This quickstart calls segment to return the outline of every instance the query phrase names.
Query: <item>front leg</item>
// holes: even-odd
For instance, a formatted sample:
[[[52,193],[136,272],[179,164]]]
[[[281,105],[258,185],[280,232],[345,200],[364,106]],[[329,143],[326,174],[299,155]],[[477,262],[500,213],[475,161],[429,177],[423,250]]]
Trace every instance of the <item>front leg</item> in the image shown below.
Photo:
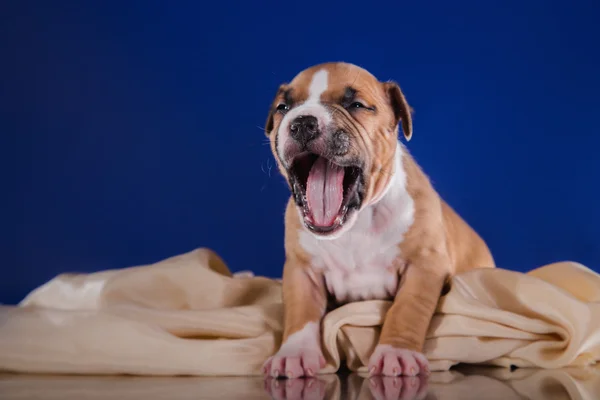
[[[386,315],[378,343],[369,361],[369,374],[373,375],[400,376],[398,375],[414,376],[420,373],[427,374],[429,370],[428,360],[422,353],[427,331],[441,294],[445,282],[448,276],[448,265],[445,257],[420,257],[409,265],[404,275],[402,284],[397,293],[393,303]]]
[[[322,276],[314,274],[308,266],[298,261],[288,261],[284,267],[283,280],[284,328],[282,343],[278,352],[266,361],[263,368],[264,373],[273,377],[282,377],[295,378],[303,376],[314,376],[319,370],[325,366],[325,360],[322,353],[321,344],[320,323],[326,308],[326,292]]]

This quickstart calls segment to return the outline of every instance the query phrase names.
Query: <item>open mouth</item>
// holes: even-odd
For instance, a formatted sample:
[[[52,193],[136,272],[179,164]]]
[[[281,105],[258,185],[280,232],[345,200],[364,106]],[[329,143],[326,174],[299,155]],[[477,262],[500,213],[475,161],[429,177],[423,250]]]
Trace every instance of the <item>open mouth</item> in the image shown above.
[[[324,157],[311,153],[303,153],[295,157],[289,170],[289,178],[296,204],[301,208],[305,224],[311,231],[321,234],[331,233],[342,227],[351,211],[360,209],[364,195],[364,180],[362,168],[355,166],[343,166],[336,164]]]

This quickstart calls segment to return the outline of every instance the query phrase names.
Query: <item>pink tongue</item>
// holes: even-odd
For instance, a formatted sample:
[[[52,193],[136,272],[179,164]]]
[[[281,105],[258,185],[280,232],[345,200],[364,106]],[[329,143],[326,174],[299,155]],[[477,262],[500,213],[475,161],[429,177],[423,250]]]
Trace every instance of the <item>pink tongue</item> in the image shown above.
[[[313,218],[315,226],[331,226],[334,222],[339,212],[343,199],[343,190],[344,168],[332,164],[322,157],[319,157],[312,167],[309,174],[307,184],[307,196],[308,206]]]

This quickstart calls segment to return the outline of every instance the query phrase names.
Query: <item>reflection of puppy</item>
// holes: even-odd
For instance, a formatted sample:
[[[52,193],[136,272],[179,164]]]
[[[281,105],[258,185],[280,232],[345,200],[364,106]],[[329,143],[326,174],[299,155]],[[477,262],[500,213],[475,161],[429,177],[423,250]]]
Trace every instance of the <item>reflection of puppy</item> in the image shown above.
[[[368,379],[369,389],[374,400],[422,400],[427,396],[428,392],[427,378],[423,376],[406,376],[396,377],[374,376]]]
[[[427,377],[423,376],[417,377],[393,377],[373,376],[367,380],[353,373],[349,376],[340,378],[336,375],[324,375],[317,377],[309,377],[305,379],[295,379],[284,381],[268,377],[264,380],[264,388],[271,398],[277,400],[318,400],[333,399],[380,400],[424,400],[428,393],[428,386]]]
[[[320,377],[312,377],[305,379],[298,379],[283,381],[272,378],[267,378],[264,382],[265,391],[269,394],[272,399],[277,400],[300,400],[304,399],[311,400],[323,400],[333,398],[333,396],[327,396],[328,393],[336,389],[334,386],[338,386],[339,391],[339,379],[335,376],[331,375],[334,379],[327,380]],[[335,397],[339,398],[339,395]]]
[[[267,121],[266,131],[280,171],[288,180],[292,194],[285,214],[285,243],[286,259],[283,275],[283,291],[285,314],[283,342],[278,352],[265,363],[265,374],[293,377],[316,374],[325,363],[320,344],[320,321],[326,311],[328,295],[337,303],[374,299],[394,299],[386,316],[378,343],[369,362],[370,374],[413,375],[428,371],[428,362],[422,353],[426,332],[444,284],[451,275],[474,267],[494,267],[494,261],[484,241],[441,199],[417,164],[397,138],[399,123],[407,140],[412,137],[412,121],[409,106],[397,83],[381,83],[368,72],[356,66],[343,63],[328,63],[309,68],[279,88]]]

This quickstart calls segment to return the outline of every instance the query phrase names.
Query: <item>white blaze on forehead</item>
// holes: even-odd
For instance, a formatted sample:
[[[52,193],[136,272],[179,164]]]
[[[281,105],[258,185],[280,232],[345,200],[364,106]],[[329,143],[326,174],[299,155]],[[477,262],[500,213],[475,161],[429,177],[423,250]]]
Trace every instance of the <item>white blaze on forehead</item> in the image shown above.
[[[327,90],[328,84],[328,71],[323,69],[318,71],[313,75],[309,89],[309,96],[306,103],[315,102],[320,102],[320,98],[323,93]]]
[[[279,128],[277,150],[281,159],[283,160],[287,141],[290,140],[289,135],[289,125],[294,119],[300,116],[312,116],[317,117],[319,129],[324,130],[331,122],[331,115],[325,106],[321,104],[321,95],[328,90],[328,71],[322,68],[313,74],[309,87],[307,99],[303,103],[289,111],[285,116],[282,121]]]

